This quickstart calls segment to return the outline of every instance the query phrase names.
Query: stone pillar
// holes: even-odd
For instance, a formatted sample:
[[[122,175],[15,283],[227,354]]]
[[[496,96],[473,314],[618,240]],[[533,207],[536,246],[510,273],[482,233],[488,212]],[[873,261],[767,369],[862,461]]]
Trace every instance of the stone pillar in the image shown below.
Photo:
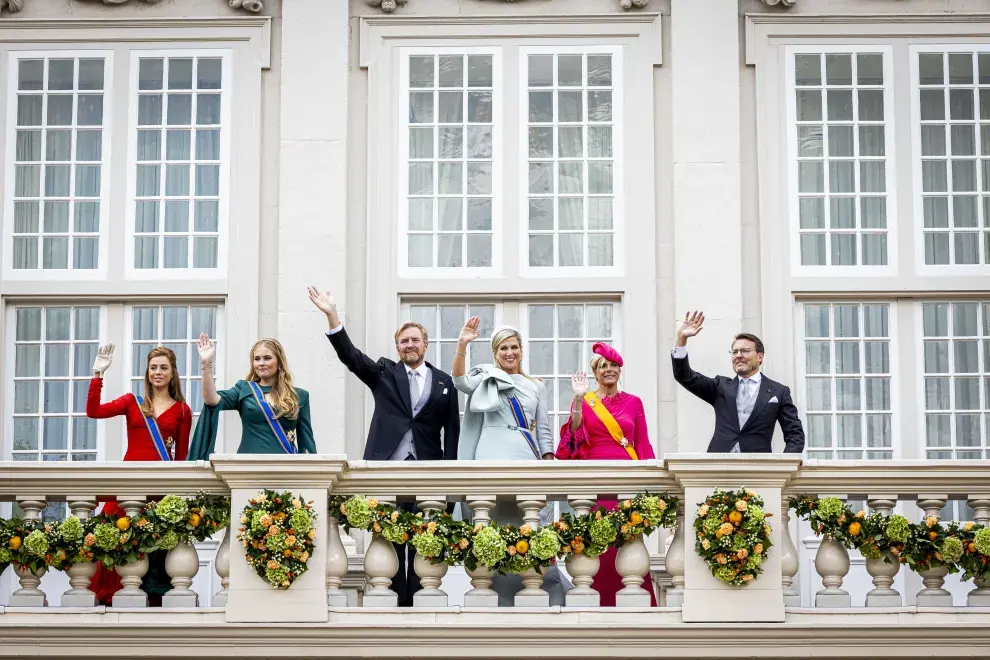
[[[600,569],[600,557],[589,557],[583,554],[569,554],[566,558],[566,565],[574,587],[565,594],[565,604],[570,607],[600,607],[600,593],[591,587],[594,577]],[[574,510],[576,515],[580,517],[588,514],[597,503],[597,495],[570,495],[567,502]]]
[[[45,593],[39,588],[41,579],[47,573],[47,568],[41,567],[35,574],[26,566],[20,566],[14,565],[13,569],[19,580],[19,587],[11,596],[8,603],[8,607],[43,607],[48,605]],[[17,496],[17,503],[24,514],[23,521],[41,521],[41,513],[47,505],[46,496],[34,495]]]
[[[970,496],[968,503],[974,512],[974,522],[985,526],[990,524],[990,494],[975,494]],[[974,581],[975,588],[970,591],[967,597],[967,605],[971,607],[983,607],[990,606],[990,581],[977,577]]]
[[[63,593],[61,599],[61,607],[93,607],[98,604],[96,595],[90,588],[91,579],[96,574],[97,566],[95,562],[76,563],[66,571],[69,577],[70,589]],[[93,513],[96,508],[96,498],[91,496],[67,496],[67,503],[71,513],[82,521],[88,519]]]
[[[721,373],[729,366],[726,351],[734,334],[742,330],[744,290],[743,283],[740,141],[740,111],[741,29],[737,0],[671,0],[670,30],[671,98],[672,199],[674,276],[674,319],[661,319],[661,326],[673,335],[675,319],[682,319],[686,311],[700,309],[706,312],[706,331],[689,342],[693,367],[703,373]],[[677,386],[676,400],[678,452],[703,452],[711,434],[711,407]],[[718,254],[718,269],[698,269],[698,264],[711,263],[713,254]],[[758,262],[759,253],[746,256]]]
[[[277,336],[290,349],[288,356],[296,381],[308,388],[313,402],[312,421],[314,429],[335,429],[345,417],[344,384],[349,375],[339,364],[331,370],[332,350],[320,332],[327,330],[324,318],[312,305],[305,294],[307,284],[330,290],[343,308],[348,256],[346,248],[347,203],[346,160],[349,25],[347,1],[293,0],[281,3],[280,106],[278,225],[278,265],[269,265],[269,271],[278,275],[278,303]],[[317,451],[326,454],[345,454],[345,433],[317,433]]]
[[[944,565],[937,565],[928,570],[919,572],[924,586],[916,595],[916,605],[920,607],[951,607],[953,603],[952,594],[944,588],[945,578],[948,574],[948,567]],[[924,518],[933,517],[939,517],[948,500],[948,494],[918,494],[918,507],[922,509]]]
[[[784,497],[781,504],[781,517],[780,521],[782,542],[781,551],[782,583],[784,587],[784,594],[785,606],[798,607],[802,604],[800,594],[794,586],[794,578],[799,571],[799,557],[791,537],[788,498]]]
[[[674,454],[665,458],[666,467],[684,488],[685,515],[683,540],[685,561],[682,618],[683,622],[784,622],[784,601],[781,560],[781,545],[782,541],[781,514],[782,489],[801,464],[801,456],[790,454]],[[772,546],[763,567],[763,573],[755,580],[742,587],[728,585],[714,578],[705,562],[695,551],[694,522],[698,505],[717,488],[736,490],[745,487],[763,498],[765,512],[772,515],[769,519]]]
[[[317,519],[315,546],[307,565],[307,571],[296,580],[289,590],[275,589],[265,581],[246,563],[244,547],[233,538],[230,544],[230,580],[224,619],[231,623],[324,623],[328,621],[326,577],[328,526],[327,493],[343,472],[345,460],[318,455],[298,455],[291,458],[244,454],[240,455],[213,455],[212,460],[215,471],[230,487],[233,529],[237,529],[237,521],[248,502],[266,488],[289,492],[306,501],[312,500]]]
[[[422,588],[413,595],[414,607],[422,607],[445,608],[448,604],[448,594],[441,589],[442,578],[447,574],[448,566],[442,562],[434,564],[428,559],[417,553],[413,561],[415,571],[421,580]],[[444,511],[446,507],[446,497],[434,495],[418,495],[417,500],[418,509],[422,510],[425,517]]]
[[[901,594],[892,587],[900,566],[898,559],[889,553],[885,553],[879,560],[866,560],[867,572],[871,575],[874,587],[867,595],[865,604],[869,607],[899,607],[903,605]],[[870,509],[888,517],[892,514],[897,502],[896,494],[870,495],[867,503]]]
[[[149,568],[149,558],[147,554],[137,561],[116,566],[115,570],[121,578],[122,588],[113,594],[111,605],[116,608],[147,608],[149,603],[147,593],[141,589],[142,580]],[[119,506],[125,511],[126,516],[133,520],[138,517],[141,511],[147,502],[147,498],[142,496],[128,496],[118,499]]]
[[[471,581],[472,588],[464,595],[464,607],[498,607],[498,594],[492,589],[494,572],[483,564],[478,564],[476,570],[465,570]],[[480,524],[487,527],[491,522],[491,514],[496,506],[496,495],[477,495],[468,499],[467,506],[472,512],[472,522],[476,525]]]

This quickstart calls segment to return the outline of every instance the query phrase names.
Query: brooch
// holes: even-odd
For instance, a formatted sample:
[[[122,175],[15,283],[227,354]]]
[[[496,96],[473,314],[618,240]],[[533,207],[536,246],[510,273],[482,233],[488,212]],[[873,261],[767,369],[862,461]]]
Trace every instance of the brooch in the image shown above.
[[[172,437],[170,436],[166,438],[165,442],[166,448],[170,448],[174,445],[174,441]]]
[[[588,404],[590,407],[594,407],[595,405],[595,400],[593,399],[589,401]]]
[[[629,444],[628,440],[624,437],[620,438],[619,443],[622,447],[627,447]]]

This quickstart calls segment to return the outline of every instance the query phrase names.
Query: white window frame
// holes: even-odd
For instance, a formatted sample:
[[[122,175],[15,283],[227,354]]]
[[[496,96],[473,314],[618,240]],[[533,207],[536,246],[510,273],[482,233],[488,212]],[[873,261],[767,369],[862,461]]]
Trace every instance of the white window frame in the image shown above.
[[[517,161],[519,173],[518,240],[519,266],[520,276],[526,278],[558,278],[579,275],[583,277],[622,277],[625,273],[625,227],[624,128],[626,121],[624,98],[627,73],[624,64],[622,47],[578,43],[572,46],[563,45],[543,46],[519,45],[518,96],[518,127],[519,137]],[[529,265],[529,243],[528,220],[529,212],[528,147],[528,55],[548,55],[573,54],[590,55],[607,54],[612,56],[613,104],[612,108],[613,220],[613,266],[552,266],[538,267]],[[557,228],[553,230],[555,263],[558,257]],[[555,139],[554,170],[554,181],[558,178],[556,165],[558,161]],[[587,173],[581,196],[587,196]],[[547,89],[554,91],[554,108],[557,104],[556,86]],[[555,191],[553,198],[556,206],[557,195]],[[588,230],[586,225],[583,234],[587,236]],[[580,89],[584,91],[588,87],[584,84]],[[586,139],[583,148],[588,148]]]
[[[230,236],[229,210],[230,210],[232,134],[235,130],[231,107],[234,96],[234,73],[231,50],[222,48],[210,49],[149,49],[133,48],[130,52],[130,61],[127,109],[127,193],[125,197],[127,206],[124,216],[125,228],[124,272],[127,280],[157,280],[161,281],[222,279],[227,277]],[[161,265],[156,268],[139,269],[134,267],[135,238],[137,151],[137,133],[139,60],[159,58],[169,59],[198,57],[222,58],[220,157],[218,243],[217,266],[213,268],[194,268],[191,263],[184,268],[165,268]],[[192,241],[194,217],[191,208],[189,236]],[[163,102],[163,133],[165,129],[165,113],[167,109]],[[167,93],[167,83],[163,95]]]
[[[910,109],[912,149],[913,211],[914,258],[917,271],[923,275],[950,277],[990,275],[990,254],[985,255],[987,262],[983,264],[957,265],[952,263],[939,265],[925,263],[922,170],[919,55],[925,53],[938,53],[947,55],[953,53],[990,53],[990,44],[983,43],[953,44],[912,44],[908,49],[909,55],[911,105]],[[983,250],[984,235],[990,226],[990,218],[984,217],[984,227],[977,227],[979,249]],[[955,233],[952,224],[953,220],[950,213],[948,230],[950,237],[950,253],[954,255],[955,251],[951,244],[951,240]],[[986,121],[980,120],[978,109],[974,121],[977,128],[976,141],[980,141],[979,126]],[[981,187],[982,171],[977,167],[977,188]],[[982,198],[979,189],[975,194],[978,199],[978,218]],[[948,152],[945,159],[951,168],[951,156]],[[951,126],[951,120],[946,115],[945,126]],[[954,193],[950,190],[944,194],[951,198]],[[980,155],[975,157],[979,165]],[[946,90],[951,85],[946,81]],[[984,192],[990,195],[990,189]]]
[[[399,118],[396,180],[398,184],[397,201],[398,236],[396,257],[399,277],[434,278],[440,279],[452,277],[487,278],[498,276],[502,271],[502,244],[505,232],[503,200],[504,196],[503,173],[506,138],[504,100],[506,88],[502,61],[504,46],[500,44],[487,46],[457,47],[448,45],[432,47],[402,47],[397,49],[399,61],[396,117]],[[492,59],[492,124],[493,128],[492,153],[492,261],[491,267],[468,267],[466,249],[463,255],[465,265],[458,267],[413,267],[408,265],[409,233],[408,189],[409,128],[409,93],[416,90],[409,86],[409,58],[418,55],[490,55]],[[439,233],[437,224],[432,235],[436,241]],[[466,208],[463,233],[467,233]],[[435,152],[433,162],[439,162],[439,154]],[[438,210],[434,204],[434,216],[438,218]],[[434,255],[439,248],[434,244]],[[461,196],[466,199],[466,189]],[[439,111],[435,105],[434,114]],[[467,68],[463,72],[466,79]],[[434,200],[438,194],[435,189]]]
[[[896,275],[898,268],[897,247],[898,243],[897,186],[897,157],[895,149],[896,123],[894,97],[895,74],[892,47],[888,45],[840,45],[825,43],[819,45],[789,46],[782,49],[784,54],[783,81],[786,111],[786,168],[788,184],[787,199],[787,220],[791,257],[791,269],[794,276],[842,277],[885,276]],[[835,53],[849,54],[878,53],[883,56],[884,78],[884,123],[887,236],[887,265],[802,265],[801,260],[801,236],[799,212],[797,122],[796,115],[795,54],[819,54],[823,56]],[[861,261],[862,247],[859,238],[863,232],[857,227],[857,262]],[[828,199],[828,160],[825,159],[825,187],[824,198]],[[858,126],[859,121],[855,114],[852,126]],[[826,235],[831,235],[831,226],[824,229]],[[854,131],[854,141],[858,144],[858,131]],[[822,126],[829,126],[823,117]],[[858,191],[855,198],[858,202],[860,198]],[[854,107],[858,104],[854,94]],[[823,141],[829,139],[823,133]],[[858,175],[855,187],[859,187]],[[859,163],[857,156],[853,161]]]
[[[113,85],[114,79],[114,54],[113,50],[79,48],[70,50],[17,50],[9,53],[7,68],[7,88],[6,92],[7,118],[4,134],[8,137],[5,153],[4,184],[6,192],[3,207],[2,272],[4,280],[35,281],[89,281],[106,279],[108,270],[108,250],[110,222],[110,179],[113,162],[113,127],[116,90]],[[104,97],[100,183],[100,202],[98,267],[94,269],[73,269],[70,263],[67,269],[43,269],[40,262],[37,269],[13,269],[14,167],[15,162],[18,71],[19,61],[26,59],[45,59],[50,58],[104,58],[104,86],[102,93]],[[70,237],[73,219],[69,217]],[[39,238],[43,233],[43,227],[39,225]],[[73,116],[73,128],[77,121]],[[48,94],[47,88],[41,93]]]
[[[98,307],[100,328],[98,337],[96,341],[98,345],[104,343],[103,338],[107,336],[108,312],[105,304],[66,300],[55,300],[43,302],[16,304],[8,304],[6,308],[5,331],[9,341],[9,350],[5,351],[4,368],[4,383],[3,428],[4,438],[0,443],[0,460],[12,460],[13,454],[14,389],[15,358],[16,352],[13,348],[16,335],[16,310],[24,308],[39,308],[45,310],[50,308],[65,307],[72,309],[79,307]],[[97,422],[97,436],[96,461],[106,461],[106,442],[105,425]],[[67,417],[70,423],[70,429],[65,454],[71,455],[71,422],[73,415],[73,394],[70,386]],[[39,427],[37,454],[43,456],[44,431],[42,423]],[[43,383],[45,378],[42,372],[38,380]],[[39,411],[39,419],[44,417],[43,411]],[[46,343],[42,336],[41,347]],[[69,380],[76,378],[70,375]],[[70,374],[72,367],[70,362]]]
[[[901,435],[901,398],[900,385],[901,371],[898,367],[899,334],[897,326],[899,301],[895,299],[878,299],[846,298],[837,296],[828,298],[798,299],[794,305],[795,364],[797,368],[793,398],[806,434],[809,427],[807,404],[808,390],[806,380],[809,376],[807,366],[804,305],[827,305],[831,308],[838,304],[858,305],[860,309],[860,328],[863,323],[861,311],[864,304],[886,304],[888,308],[888,337],[890,369],[889,374],[890,386],[891,443],[892,461],[905,457],[905,444]],[[868,450],[864,429],[863,444],[858,448],[851,447],[845,449],[862,451],[864,457],[860,459],[841,459],[835,458],[827,460],[855,460],[876,462],[887,459],[865,458]],[[804,451],[815,450],[838,452],[843,449],[833,442],[838,438],[834,422],[832,426],[832,445],[828,448],[810,448],[806,442]],[[835,391],[835,354],[830,347],[830,375],[811,374],[810,377],[826,377],[833,381],[831,390]],[[830,309],[830,324],[828,341],[832,347],[837,342],[834,333],[833,313]],[[846,411],[863,417],[871,412],[865,409],[865,392],[861,392],[862,402],[861,411]],[[834,395],[828,413],[832,419],[843,412],[838,410]],[[862,367],[857,377],[861,380],[870,376]],[[859,344],[870,339],[860,335],[854,340]],[[881,447],[873,451],[885,451]],[[826,411],[811,411],[816,414]],[[827,339],[818,338],[821,342]]]

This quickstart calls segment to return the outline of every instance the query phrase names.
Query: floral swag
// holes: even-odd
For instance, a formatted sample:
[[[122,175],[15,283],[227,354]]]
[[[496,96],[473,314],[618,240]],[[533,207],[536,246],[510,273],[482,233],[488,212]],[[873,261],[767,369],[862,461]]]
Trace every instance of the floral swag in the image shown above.
[[[713,576],[724,583],[741,586],[755,580],[763,571],[763,565],[771,546],[771,528],[767,520],[772,514],[764,512],[764,500],[750,490],[744,488],[736,491],[717,489],[698,505],[694,525],[696,536],[695,550],[705,560]]]
[[[659,494],[641,493],[633,498],[621,501],[613,512],[598,506],[585,515],[562,514],[560,520],[537,530],[526,524],[521,526],[477,523],[473,525],[444,512],[411,513],[372,498],[332,496],[329,501],[330,515],[338,519],[345,530],[359,529],[377,534],[394,543],[411,543],[419,554],[435,563],[462,564],[471,571],[482,565],[501,574],[518,574],[534,568],[545,568],[555,563],[559,557],[573,554],[597,557],[612,547],[620,547],[660,527],[671,528],[676,524],[678,499],[666,493]]]
[[[66,570],[76,564],[99,562],[109,569],[138,561],[148,553],[157,550],[170,550],[181,544],[203,541],[229,525],[229,498],[201,493],[192,499],[170,494],[156,502],[150,502],[136,515],[117,518],[104,513],[84,519],[71,515],[61,522],[48,522],[13,518],[0,521],[0,573],[9,564],[27,567],[36,575],[43,569]]]
[[[266,489],[248,503],[241,513],[240,520],[241,526],[237,538],[245,549],[247,562],[261,578],[277,589],[286,589],[308,569],[308,562],[315,548],[316,531],[315,526],[316,516],[311,501],[307,502],[287,492],[280,492]]]

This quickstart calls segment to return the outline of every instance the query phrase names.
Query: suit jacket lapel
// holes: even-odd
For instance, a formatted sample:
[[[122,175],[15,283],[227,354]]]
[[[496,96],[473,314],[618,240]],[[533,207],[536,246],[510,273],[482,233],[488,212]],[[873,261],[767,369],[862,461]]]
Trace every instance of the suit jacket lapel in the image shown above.
[[[747,421],[746,426],[748,427],[766,405],[771,397],[773,391],[773,387],[770,381],[765,376],[761,378],[760,388],[752,412]]]
[[[739,423],[738,412],[736,401],[738,386],[738,376],[729,381],[725,390],[725,395],[727,399],[730,419],[732,420],[736,429],[741,431]]]
[[[420,414],[423,414],[427,409],[435,403],[442,394],[443,390],[448,384],[440,377],[439,372],[426,362],[431,374],[431,391],[428,399],[420,410]]]
[[[409,381],[404,363],[400,362],[393,367],[393,376],[395,380],[397,390],[401,399],[404,404],[406,413],[412,416],[412,406],[410,398]]]

